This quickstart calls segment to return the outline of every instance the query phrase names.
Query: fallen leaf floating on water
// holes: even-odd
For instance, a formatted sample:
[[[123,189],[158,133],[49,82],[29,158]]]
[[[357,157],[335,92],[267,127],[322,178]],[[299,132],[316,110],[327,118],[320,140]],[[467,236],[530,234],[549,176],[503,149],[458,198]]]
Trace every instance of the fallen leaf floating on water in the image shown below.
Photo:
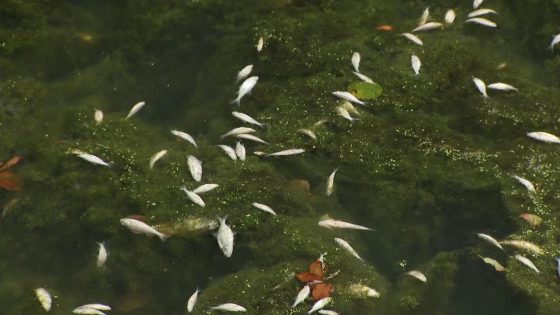
[[[328,297],[331,295],[333,288],[332,284],[326,283],[321,282],[311,286],[311,294],[312,296],[314,301],[317,301]]]
[[[495,10],[484,8],[483,8],[470,12],[467,16],[468,18],[472,18],[477,17],[484,15],[491,14],[498,14]]]
[[[136,103],[131,109],[126,117],[126,119],[128,119],[133,116],[141,110],[141,109],[147,104],[143,101]]]
[[[519,217],[526,221],[527,223],[533,227],[535,227],[542,223],[542,219],[538,216],[534,214],[530,214],[526,213],[525,214],[521,214]]]
[[[324,275],[324,269],[323,262],[319,259],[318,259],[309,265],[309,272],[303,272],[296,274],[296,278],[301,282],[303,283],[307,283],[315,281],[321,281]]]
[[[36,288],[35,291],[36,296],[41,305],[46,312],[50,311],[52,304],[52,299],[51,295],[46,289],[42,288]]]
[[[7,170],[0,172],[0,188],[2,188],[9,191],[18,191],[20,190],[19,179],[17,175]]]
[[[358,52],[354,52],[352,56],[351,61],[353,67],[355,71],[355,72],[360,73],[359,69],[361,58],[360,54]]]
[[[196,304],[198,296],[198,293],[201,291],[197,288],[195,292],[189,297],[187,304],[187,310],[189,313],[192,312]]]
[[[381,24],[383,25],[378,25],[376,28],[376,30],[381,31],[388,32],[393,30],[393,27],[391,25]]]
[[[253,69],[253,65],[248,65],[243,68],[243,69],[239,71],[236,78],[236,82],[238,82],[248,77],[250,73],[251,73]]]
[[[149,164],[150,169],[153,169],[154,166],[157,161],[158,161],[166,155],[168,151],[166,150],[161,150],[153,155],[150,159]]]
[[[478,237],[495,246],[502,250],[503,250],[503,248],[497,240],[489,235],[481,233],[477,233]]]
[[[403,36],[408,39],[414,43],[418,45],[423,45],[423,41],[420,38],[413,34],[409,33],[402,33],[401,36]]]
[[[413,32],[428,31],[432,30],[441,29],[443,28],[443,24],[438,22],[428,22],[417,27],[410,32]]]
[[[252,117],[247,114],[241,112],[233,111],[232,114],[235,117],[244,122],[251,124],[256,125],[262,128],[264,125],[256,120]]]
[[[479,256],[485,263],[493,267],[496,271],[501,272],[505,270],[505,268],[497,261],[493,259],[486,257]]]
[[[526,134],[529,137],[536,140],[548,143],[553,143],[560,144],[560,138],[552,134],[545,132],[530,132]]]
[[[530,192],[536,192],[534,185],[528,180],[519,176],[515,175],[512,175],[512,177],[518,181],[520,183]]]
[[[494,28],[498,27],[496,26],[498,25],[494,22],[484,18],[470,18],[465,21],[465,23],[473,23],[489,27]]]
[[[427,278],[422,272],[414,270],[404,273],[407,275],[417,279],[418,280],[425,283],[427,282]]]
[[[220,311],[227,312],[245,312],[248,310],[244,307],[233,303],[226,303],[217,306],[211,307],[210,310]]]
[[[7,161],[1,164],[0,167],[0,172],[6,171],[7,170],[13,166],[17,164],[21,161],[22,157],[18,155],[15,155]]]
[[[515,259],[535,271],[536,273],[540,273],[540,271],[534,264],[531,260],[523,256],[519,255],[515,255]]]
[[[316,302],[308,312],[308,314],[310,314],[316,311],[321,309],[331,302],[332,299],[330,297],[326,297]]]
[[[544,250],[537,246],[537,245],[527,241],[521,240],[504,240],[506,241],[501,241],[500,244],[505,245],[513,246],[513,247],[527,251],[536,255],[540,255],[544,254]]]
[[[187,141],[192,144],[196,149],[197,147],[197,145],[193,137],[187,133],[181,131],[175,130],[171,130],[171,133],[175,136],[183,140]]]
[[[456,17],[456,13],[453,9],[449,9],[446,13],[444,19],[446,24],[452,24],[454,21]]]

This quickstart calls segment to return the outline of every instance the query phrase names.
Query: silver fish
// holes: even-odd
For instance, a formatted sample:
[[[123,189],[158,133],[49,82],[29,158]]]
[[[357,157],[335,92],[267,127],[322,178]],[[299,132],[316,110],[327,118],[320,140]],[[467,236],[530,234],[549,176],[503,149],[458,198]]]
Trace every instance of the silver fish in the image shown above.
[[[305,152],[305,150],[303,149],[286,149],[288,150],[284,150],[268,154],[267,157],[270,156],[287,156],[301,154]]]
[[[328,297],[326,297],[316,302],[308,312],[308,314],[310,314],[316,311],[321,309],[331,302],[332,298]]]
[[[518,91],[518,89],[511,85],[505,83],[497,82],[498,83],[493,83],[488,85],[487,88],[495,90],[504,91]]]
[[[484,18],[480,18],[478,17],[476,18],[471,18],[466,20],[465,23],[473,23],[478,24],[489,27],[496,28],[497,26],[498,25],[494,22]]]
[[[96,123],[96,125],[98,125],[102,123],[104,116],[102,111],[97,109],[94,109],[94,120]]]
[[[227,258],[231,257],[233,251],[234,241],[234,236],[233,232],[229,226],[225,222],[227,218],[227,214],[224,218],[218,218],[220,223],[217,234],[217,241],[220,248],[223,252]]]
[[[244,161],[246,160],[246,150],[244,146],[241,142],[238,141],[236,144],[235,151],[235,153],[239,159],[239,160]]]
[[[154,169],[153,168],[156,162],[162,158],[162,157],[166,155],[168,151],[166,150],[161,150],[153,155],[150,159],[149,164],[150,169]]]
[[[264,41],[263,37],[260,37],[258,40],[257,45],[256,43],[256,48],[258,52],[261,52],[264,46]]]
[[[334,96],[344,100],[364,106],[366,105],[366,103],[362,101],[361,101],[352,94],[348,92],[344,91],[334,91],[336,92],[332,92],[332,93]]]
[[[254,202],[252,203],[253,207],[254,207],[260,210],[270,213],[274,215],[277,215],[275,211],[270,207],[266,205],[260,203]]]
[[[363,261],[363,260],[358,254],[351,246],[348,242],[342,239],[338,238],[334,238],[335,242],[341,247],[353,256]]]
[[[99,250],[98,249],[97,263],[96,261],[97,267],[103,267],[106,262],[108,255],[104,242],[98,242]]]
[[[452,24],[454,21],[456,17],[456,13],[453,9],[449,9],[446,13],[444,19],[446,24]]]
[[[52,299],[51,295],[46,289],[42,288],[36,288],[35,291],[36,296],[44,310],[48,312],[51,308],[52,304]]]
[[[98,165],[109,167],[109,164],[100,158],[94,155],[78,150],[70,150],[71,153],[76,155],[80,158],[88,162],[93,164]]]
[[[326,191],[326,195],[329,196],[333,193],[334,189],[334,178],[338,168],[336,168],[329,176],[327,180]],[[318,224],[321,225],[321,223]]]
[[[232,147],[225,145],[218,145],[218,147],[222,149],[226,154],[229,157],[233,160],[237,160],[237,156],[235,151]]]
[[[199,182],[201,181],[202,171],[202,162],[195,157],[191,155],[190,154],[187,158],[188,167],[191,174],[191,175],[195,181]]]
[[[193,193],[200,194],[208,192],[215,189],[219,187],[219,185],[217,184],[205,184],[201,185],[192,191]]]
[[[310,292],[310,287],[307,285],[300,290],[296,297],[294,302],[291,307],[291,308],[295,308],[298,304],[304,301],[309,296]]]
[[[154,228],[141,221],[129,218],[123,218],[119,220],[122,225],[127,228],[132,232],[136,234],[143,234],[149,236],[155,235],[155,236],[159,237],[161,241],[165,241],[169,236],[159,232]]]
[[[232,303],[226,303],[217,306],[211,307],[210,310],[213,310],[227,312],[244,312],[248,311],[242,306]]]
[[[302,134],[306,135],[312,139],[315,140],[317,140],[317,134],[313,131],[309,129],[299,129],[296,131]]]
[[[412,55],[411,58],[411,65],[416,76],[417,74],[418,76],[421,66],[421,62],[419,58],[415,55]]]
[[[198,293],[201,291],[197,288],[195,292],[189,297],[187,304],[187,310],[189,313],[192,312],[196,304],[198,296]]]
[[[349,287],[349,291],[354,295],[367,297],[376,298],[380,297],[380,293],[374,289],[362,284],[351,284]]]
[[[361,57],[359,53],[358,52],[354,52],[352,56],[351,61],[353,67],[355,71],[359,73],[359,68]]]
[[[107,314],[99,310],[91,308],[77,307],[79,308],[75,308],[73,311],[74,314],[91,315],[105,315]]]
[[[318,312],[319,314],[328,315],[338,315],[340,314],[332,310],[319,310]]]
[[[238,91],[238,95],[236,99],[231,102],[234,103],[240,106],[240,102],[243,97],[251,92],[254,87],[257,83],[259,78],[258,76],[254,76],[245,80],[241,85]]]
[[[401,36],[403,36],[408,39],[414,43],[418,45],[423,45],[423,41],[420,38],[413,34],[409,33],[402,33]]]
[[[175,130],[171,130],[171,133],[175,136],[179,138],[189,142],[190,143],[196,148],[197,148],[197,145],[193,137],[187,133],[181,131]]]
[[[256,132],[256,130],[251,128],[245,127],[237,127],[220,136],[221,140],[222,139],[229,136],[236,136],[240,134],[245,134],[252,133]]]
[[[342,105],[339,106],[342,107],[348,111],[348,113],[351,113],[357,115],[361,115],[361,114],[356,108],[353,104],[347,101],[344,101]]]
[[[468,18],[472,18],[477,17],[484,15],[491,14],[498,14],[495,10],[483,8],[470,12],[467,16]]]
[[[342,106],[338,106],[335,108],[335,112],[340,116],[348,120],[352,123],[359,119],[350,116],[350,114],[346,108]]]
[[[560,277],[560,257],[558,257],[554,259],[557,261],[557,272]]]
[[[252,72],[253,68],[253,65],[248,65],[243,68],[243,69],[239,71],[236,78],[236,82],[238,82],[248,77],[248,75]]]
[[[482,3],[485,0],[474,0],[473,3],[473,9],[477,9]]]
[[[513,179],[514,178],[520,183],[530,192],[536,192],[534,185],[528,180],[519,176],[515,175],[512,175]]]
[[[544,254],[544,250],[542,249],[538,246],[530,242],[522,240],[504,240],[506,241],[501,241],[500,244],[505,245],[513,246],[513,247],[524,250],[538,256]]]
[[[201,197],[197,194],[193,192],[186,189],[184,186],[180,188],[187,196],[192,202],[202,207],[205,207],[205,203]]]
[[[427,23],[430,18],[430,9],[428,6],[423,12],[419,20],[418,21],[418,25],[420,26]]]
[[[555,45],[559,44],[560,42],[560,34],[556,34],[558,35],[553,36],[553,38],[548,48],[549,50],[553,51]]]
[[[527,136],[536,140],[537,140],[548,143],[553,143],[560,144],[560,138],[552,134],[545,132],[530,132],[526,134],[528,135]]]
[[[133,116],[134,115],[144,107],[147,104],[143,101],[136,103],[131,109],[128,114],[126,118],[127,119]]]
[[[232,114],[235,117],[239,119],[244,122],[251,124],[256,125],[262,128],[264,125],[256,120],[250,116],[246,114],[241,112],[233,111]]]
[[[407,275],[415,278],[422,282],[427,282],[427,278],[422,272],[414,270],[404,273]]]
[[[77,307],[80,308],[89,308],[98,310],[103,311],[107,311],[111,310],[111,307],[107,305],[96,303],[94,304],[87,304]]]
[[[348,229],[363,230],[374,231],[373,229],[363,226],[343,221],[339,220],[332,219],[328,218],[330,219],[324,219],[318,222],[318,225],[325,228],[331,229],[333,228]]]
[[[237,138],[253,141],[258,142],[264,144],[268,144],[267,142],[256,136],[249,134],[238,134],[234,136]]]
[[[503,248],[497,240],[489,235],[481,233],[477,233],[478,237],[495,246],[503,250]]]
[[[517,260],[528,267],[535,271],[535,272],[539,274],[540,272],[540,271],[534,264],[531,260],[523,256],[517,254],[517,255],[514,256],[516,260]]]
[[[478,78],[474,77],[473,76],[473,81],[475,85],[484,98],[487,98],[488,96],[486,89],[486,85],[485,82]]]
[[[358,78],[365,82],[370,83],[374,83],[374,81],[370,78],[365,75],[362,74],[358,72],[353,72]]]
[[[426,31],[438,29],[442,29],[443,28],[443,24],[438,22],[428,22],[417,27],[411,31],[412,33],[422,31]]]

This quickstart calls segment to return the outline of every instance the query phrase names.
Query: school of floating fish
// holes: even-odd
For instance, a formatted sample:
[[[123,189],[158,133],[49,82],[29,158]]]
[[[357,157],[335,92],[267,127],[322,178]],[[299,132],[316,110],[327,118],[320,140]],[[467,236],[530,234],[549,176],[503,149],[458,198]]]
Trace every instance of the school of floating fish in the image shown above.
[[[440,30],[450,27],[457,17],[455,10],[449,8],[444,17],[444,23],[431,21],[430,10],[426,8],[419,19],[417,27],[400,35],[418,45],[424,45],[424,41],[413,33]],[[477,233],[478,237],[504,252],[503,244],[526,252],[535,256],[545,254],[545,251],[535,244],[524,240],[509,240],[499,241],[487,234]],[[351,116],[360,114],[352,104],[368,105],[350,92],[343,91],[333,91],[332,95],[345,101],[334,109],[337,114],[353,123],[358,119]],[[227,215],[218,218],[217,230],[215,234],[219,248],[227,258],[232,257],[234,245],[234,232],[226,222]],[[258,82],[259,76],[248,77],[255,69],[252,64],[244,67],[238,72],[235,82],[243,81],[240,86],[236,97],[231,103],[240,106],[242,98],[249,95]],[[120,219],[120,224],[134,233],[157,237],[164,241],[171,236],[160,232],[154,227],[132,217]],[[493,28],[499,27],[496,23],[482,16],[499,14],[495,10],[488,8],[479,8],[484,0],[474,0],[472,12],[468,13],[465,22]],[[489,97],[488,90],[507,92],[519,92],[517,88],[509,84],[501,82],[487,84],[480,78],[473,76],[472,80],[479,93],[485,98]],[[191,190],[184,186],[180,187],[190,201],[199,206],[204,207],[205,203],[199,195],[217,189],[220,185],[212,183],[201,185]],[[335,219],[325,216],[318,222],[319,226],[329,229],[350,229],[368,231],[375,231],[371,228]],[[263,144],[269,144],[254,134],[256,129],[241,126],[227,132],[219,138],[234,137]],[[216,145],[232,160],[246,161],[246,148],[239,140],[234,148],[224,144]],[[78,314],[97,314],[104,315],[104,311],[112,310],[110,306],[96,303],[79,306],[71,312]],[[202,161],[190,154],[187,158],[187,164],[192,178],[197,182],[202,181]],[[112,165],[97,156],[74,148],[68,152],[92,164],[109,167]],[[376,298],[381,295],[376,290],[360,283],[354,283],[349,285],[350,293]],[[52,297],[47,289],[40,287],[35,290],[36,297],[43,309],[48,312],[52,307]],[[541,142],[560,144],[560,138],[544,131],[527,132],[528,137]],[[361,54],[355,51],[351,58],[352,72],[364,82],[373,83],[372,79],[360,72]],[[269,153],[254,150],[254,155],[263,157],[299,155],[305,153],[305,149],[295,148]],[[317,311],[321,314],[339,314],[335,311],[322,309],[332,301],[332,297],[325,297],[315,302],[309,310],[308,315]],[[246,312],[247,308],[234,303],[228,302],[216,306],[210,307],[209,311],[234,312]],[[232,115],[242,122],[263,128],[264,124],[244,112],[233,111]],[[353,257],[367,263],[348,242],[340,238],[334,238],[336,244]],[[291,306],[286,306],[293,308],[308,299],[311,290],[308,283],[300,290]],[[100,268],[106,264],[108,253],[104,242],[98,242],[99,247],[96,264]],[[537,273],[542,273],[530,259],[519,254],[512,256],[519,262]],[[171,134],[197,147],[194,137],[183,131],[171,130]],[[327,179],[325,195],[330,196],[334,191],[334,178],[339,168],[335,168]],[[167,154],[169,150],[163,149],[153,154],[149,161],[150,170]],[[193,312],[201,290],[199,288],[187,299],[187,312]],[[507,270],[496,259],[479,256],[484,262],[500,272]],[[411,57],[411,66],[415,76],[419,76],[422,63],[419,57],[413,53]],[[536,193],[535,187],[529,180],[514,174],[514,178],[531,193]],[[313,140],[317,140],[317,134],[312,129],[321,125],[326,121],[319,121],[311,129],[301,129],[297,131]],[[403,273],[424,283],[429,280],[426,275],[416,269]],[[543,221],[535,214],[522,214],[521,217],[534,227]],[[146,104],[143,100],[133,105],[125,119],[135,116]],[[253,201],[253,207],[276,216],[277,212],[267,205]],[[94,120],[96,125],[102,124],[104,116],[102,110],[94,109]],[[560,34],[556,34],[547,48],[552,51],[560,42]],[[264,46],[264,39],[260,36],[255,47],[260,53]],[[383,24],[378,30],[391,31],[393,27]],[[557,272],[560,277],[560,258],[555,258],[558,265]],[[323,262],[325,252],[318,260]]]

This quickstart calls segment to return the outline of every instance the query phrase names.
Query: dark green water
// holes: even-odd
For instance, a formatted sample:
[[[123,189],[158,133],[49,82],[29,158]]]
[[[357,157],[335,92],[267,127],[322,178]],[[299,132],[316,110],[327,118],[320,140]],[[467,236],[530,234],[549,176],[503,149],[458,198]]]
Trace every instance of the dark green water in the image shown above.
[[[257,1],[2,1],[0,6],[0,161],[20,154],[24,159],[11,169],[20,179],[21,191],[0,190],[0,204],[4,207],[0,225],[0,305],[4,314],[44,314],[32,289],[46,287],[54,296],[52,314],[68,314],[79,305],[98,301],[114,307],[110,314],[186,314],[186,300],[198,287],[202,290],[194,314],[205,314],[210,306],[233,301],[246,307],[249,314],[304,314],[312,304],[309,300],[294,309],[289,308],[301,286],[293,277],[325,251],[328,273],[341,271],[331,282],[334,287],[332,308],[342,314],[513,314],[544,315],[560,313],[560,287],[554,259],[559,255],[560,156],[557,145],[535,142],[525,133],[538,130],[560,135],[560,53],[546,50],[553,35],[559,33],[560,1],[485,1],[483,5],[500,13],[487,17],[499,23],[497,30],[463,23],[473,4],[468,1],[380,1],[368,0],[322,1],[271,0]],[[233,257],[225,258],[211,232],[192,233],[178,227],[167,242],[134,234],[121,226],[118,219],[135,214],[143,215],[150,224],[161,226],[196,218],[229,215],[228,222],[236,232]],[[340,102],[330,94],[355,82],[349,58],[357,50],[363,58],[359,69],[383,87],[383,94],[360,110],[360,120],[352,124],[334,113]],[[246,162],[229,160],[216,144],[236,145],[233,139],[220,140],[218,136],[242,124],[230,115],[233,109],[247,113],[267,125],[256,133],[271,145],[244,142],[250,154]],[[204,194],[205,208],[190,203],[178,187],[197,187],[188,171],[186,155],[193,154],[203,161],[203,183],[219,183],[218,190]],[[457,10],[456,22],[442,30],[419,34],[425,45],[417,46],[398,35],[415,27],[423,10],[429,6],[434,21],[441,21],[448,8]],[[475,236],[484,232],[499,239],[522,239],[536,244],[546,252],[538,257],[508,246],[503,253]],[[238,108],[230,104],[239,86],[233,82],[238,71],[250,63],[260,81]],[[485,101],[472,82],[473,75],[489,82],[505,82],[520,88],[518,93],[491,92]],[[327,212],[331,217],[375,228],[376,232],[325,229],[316,224]],[[94,166],[68,153],[71,148],[87,151],[111,162],[111,168]],[[259,159],[252,151],[272,152],[290,148],[305,148],[304,155]],[[348,286],[360,283],[374,288],[382,294],[377,300],[353,294]],[[361,262],[336,246],[333,237],[345,238],[367,262]],[[168,133],[173,128],[193,134],[200,148],[176,140]],[[95,265],[98,241],[106,241],[110,256],[102,269]],[[510,176],[515,173],[534,182],[538,193],[531,194]],[[538,275],[513,258],[516,253],[529,257],[542,272]],[[544,221],[534,229],[518,217],[523,213],[538,214]],[[324,196],[327,176],[339,166],[332,196]],[[301,128],[309,128],[322,119],[315,141],[296,132]],[[165,148],[169,152],[151,171],[147,164],[151,155]],[[132,119],[123,119],[132,105],[143,100],[148,104]],[[415,77],[409,65],[412,53],[422,60],[421,74]],[[477,255],[497,259],[507,270],[498,273]],[[425,284],[402,274],[415,268],[429,277]],[[278,213],[277,217],[250,207],[254,201],[269,205]],[[94,107],[103,110],[106,119],[97,127],[93,120]],[[308,180],[311,191],[295,187],[292,180]],[[393,25],[393,32],[376,31],[379,24]],[[266,44],[260,54],[254,47],[260,36]]]

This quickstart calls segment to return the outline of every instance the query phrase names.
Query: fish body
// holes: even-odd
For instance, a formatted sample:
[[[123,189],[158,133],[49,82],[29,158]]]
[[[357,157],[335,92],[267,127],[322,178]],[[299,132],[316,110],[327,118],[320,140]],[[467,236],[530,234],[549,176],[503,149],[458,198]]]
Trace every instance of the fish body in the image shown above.
[[[258,137],[251,134],[246,134],[247,133],[243,134],[238,134],[234,136],[237,138],[243,139],[260,143],[264,144],[268,144],[267,142]]]
[[[317,140],[317,134],[313,131],[309,129],[298,129],[297,131],[302,134],[306,135],[312,139],[315,140]]]
[[[232,147],[225,145],[218,145],[218,147],[222,149],[226,154],[229,157],[233,160],[237,160],[237,156],[235,151]]]
[[[205,203],[201,197],[197,194],[193,192],[186,189],[187,188],[183,186],[181,189],[187,196],[192,202],[202,207],[205,207]]]
[[[96,125],[98,125],[102,123],[104,116],[103,112],[101,110],[95,109],[94,110],[94,120],[96,123]]]
[[[190,143],[196,148],[197,148],[197,145],[193,137],[187,133],[181,131],[175,130],[171,130],[171,133],[175,136],[179,138],[189,142]]]
[[[232,115],[237,118],[244,122],[251,124],[256,125],[262,128],[264,125],[252,117],[247,114],[241,112],[233,111],[232,110]]]
[[[473,9],[477,9],[482,3],[485,0],[474,0],[473,3]]]
[[[537,273],[538,273],[539,275],[540,271],[534,264],[531,260],[521,255],[517,255],[519,254],[515,255],[515,259],[533,270]]]
[[[284,150],[268,154],[267,156],[287,156],[301,154],[305,152],[305,150],[303,149],[286,149],[288,150]]]
[[[485,82],[478,78],[474,77],[473,76],[473,81],[475,85],[484,98],[487,98],[488,96]]]
[[[244,127],[237,127],[220,136],[221,140],[222,139],[229,136],[236,136],[242,134],[247,134],[256,132],[256,130],[252,128]]]
[[[553,36],[553,38],[548,48],[549,50],[553,51],[555,45],[559,44],[560,42],[560,34],[556,34],[558,35]]]
[[[355,72],[359,73],[359,67],[361,59],[361,57],[359,53],[358,52],[354,52],[352,56],[351,61],[353,67],[355,71]]]
[[[238,95],[236,99],[231,102],[234,103],[240,106],[240,102],[243,97],[251,92],[254,87],[257,83],[259,78],[258,76],[254,76],[245,80],[241,85],[238,91]]]
[[[496,271],[501,272],[505,270],[505,268],[497,261],[493,259],[486,257],[479,256],[485,263],[492,266]]]
[[[189,298],[187,304],[187,310],[189,313],[192,312],[196,304],[198,296],[198,294],[200,290],[197,287],[197,289]]]
[[[98,243],[97,243],[99,247],[97,259],[97,267],[103,267],[106,262],[108,255],[104,242],[100,242]]]
[[[308,312],[308,314],[310,314],[323,308],[329,303],[331,302],[332,298],[328,297],[326,297],[316,302]]]
[[[105,315],[107,314],[99,310],[93,308],[79,307],[77,308],[76,308],[72,311],[74,314],[91,315]]]
[[[357,115],[361,115],[361,114],[353,104],[347,101],[345,101],[339,106],[347,110],[348,112],[349,113]]]
[[[491,244],[503,250],[503,248],[497,240],[489,235],[481,233],[477,233],[477,236],[482,239]]]
[[[200,194],[208,192],[215,189],[219,187],[219,185],[217,184],[205,184],[201,185],[192,191],[193,193]]]
[[[51,295],[46,289],[42,288],[36,288],[35,291],[36,296],[44,310],[48,312],[51,308],[52,304],[52,299]]]
[[[513,246],[513,247],[527,251],[535,255],[540,255],[544,254],[544,250],[542,249],[538,246],[530,242],[522,240],[508,240],[500,242],[502,245],[506,245]]]
[[[364,106],[366,105],[366,103],[362,101],[360,101],[357,97],[350,93],[345,91],[334,91],[336,92],[332,92],[332,93],[334,96],[347,101],[358,104]]]
[[[415,55],[412,55],[411,58],[411,65],[413,70],[416,76],[417,74],[418,76],[421,66],[421,62],[419,58]]]
[[[90,163],[95,165],[99,165],[109,167],[109,164],[100,158],[94,155],[78,150],[72,150],[71,153],[76,155],[80,158]]]
[[[344,118],[352,123],[357,120],[359,119],[352,117],[351,116],[349,112],[345,107],[341,106],[337,106],[335,109],[335,112],[340,116]]]
[[[195,181],[199,182],[201,181],[202,171],[202,162],[195,157],[191,155],[190,154],[187,158],[188,167],[191,174],[191,175]]]
[[[560,277],[560,257],[559,257],[555,258],[555,259],[557,263],[557,272]]]
[[[355,72],[352,72],[361,80],[368,83],[374,83],[374,81],[370,78],[365,75],[362,74],[358,72],[353,71]]]
[[[342,239],[338,238],[334,238],[335,242],[342,248],[352,255],[353,256],[363,261],[363,260],[358,254],[351,246],[348,242]]]
[[[414,43],[418,45],[423,45],[423,41],[418,37],[416,35],[409,33],[402,33],[401,36],[403,36],[408,39]]]
[[[300,290],[296,297],[294,302],[291,307],[291,308],[295,308],[298,304],[304,301],[309,295],[311,291],[309,285],[306,285]]]
[[[257,52],[261,52],[264,46],[264,41],[263,37],[260,37],[258,40],[257,44],[256,45]]]
[[[484,15],[491,14],[497,14],[497,12],[496,11],[491,9],[482,8],[471,12],[467,15],[468,18],[472,18],[477,17]]]
[[[226,303],[217,306],[211,307],[210,310],[213,310],[227,312],[244,312],[248,311],[242,306],[232,303]]]
[[[373,229],[363,226],[343,221],[331,219],[326,219],[319,221],[318,225],[322,227],[330,229],[334,228],[345,229],[350,229],[361,230],[374,231]]]
[[[511,85],[504,83],[499,82],[497,83],[493,83],[488,85],[487,88],[495,90],[504,91],[518,91],[518,89]]]
[[[452,24],[454,21],[456,17],[456,13],[453,9],[449,9],[446,13],[444,17],[444,20],[446,24]]]
[[[542,222],[542,218],[534,214],[525,213],[520,215],[519,216],[519,217],[526,221],[529,224],[533,227],[535,227],[541,224]]]
[[[96,303],[94,304],[88,304],[77,307],[80,308],[89,308],[98,310],[103,311],[107,311],[111,310],[111,307],[107,305]]]
[[[246,160],[246,151],[245,147],[242,143],[238,141],[236,144],[235,151],[235,153],[239,159],[239,160],[244,161]]]
[[[407,275],[415,278],[422,282],[426,283],[427,282],[427,278],[422,272],[414,270],[404,273]]]
[[[473,23],[478,24],[489,27],[494,28],[498,27],[496,26],[498,25],[494,22],[484,18],[476,17],[474,18],[470,18],[465,21],[465,23]]]
[[[217,241],[220,248],[223,252],[226,257],[231,257],[233,251],[234,241],[234,236],[233,232],[229,226],[225,223],[227,216],[222,218],[218,218],[220,223],[217,234]]]
[[[334,189],[334,178],[338,169],[337,167],[329,176],[327,180],[326,191],[326,195],[329,196],[333,193]],[[319,222],[319,225],[321,225],[321,222]]]
[[[136,234],[143,234],[149,236],[155,235],[155,236],[159,237],[161,241],[165,241],[168,236],[164,235],[164,234],[159,232],[154,228],[141,221],[129,218],[123,218],[119,220],[122,225],[127,228],[132,232]]]
[[[512,175],[512,177],[518,181],[520,183],[530,192],[536,192],[534,185],[528,180],[519,176],[515,175]]]
[[[161,150],[153,155],[150,159],[149,164],[150,169],[154,169],[153,168],[156,162],[162,158],[162,157],[166,155],[168,151],[166,150]]]
[[[378,291],[365,285],[361,284],[351,284],[349,288],[350,292],[355,295],[359,296],[363,296],[367,297],[376,298],[380,297],[380,295]]]
[[[411,31],[412,33],[416,32],[434,30],[443,28],[443,24],[438,22],[428,22],[417,27]]]
[[[331,310],[319,310],[318,312],[319,314],[328,315],[338,315],[340,314],[336,312]]]
[[[419,20],[418,21],[418,25],[420,26],[426,24],[430,18],[430,9],[428,6],[423,12]]]
[[[270,213],[274,215],[277,215],[275,211],[270,207],[266,205],[260,203],[254,202],[252,203],[253,207],[254,207],[260,210]]]
[[[253,65],[248,65],[243,68],[243,69],[239,71],[236,78],[236,82],[240,82],[239,81],[244,79],[247,78],[252,71],[253,69]]]
[[[143,101],[136,103],[131,109],[128,114],[126,118],[127,119],[131,117],[141,110],[141,109],[147,104]]]
[[[546,132],[531,132],[527,133],[527,136],[536,140],[548,143],[553,143],[560,144],[560,139],[556,136]]]

